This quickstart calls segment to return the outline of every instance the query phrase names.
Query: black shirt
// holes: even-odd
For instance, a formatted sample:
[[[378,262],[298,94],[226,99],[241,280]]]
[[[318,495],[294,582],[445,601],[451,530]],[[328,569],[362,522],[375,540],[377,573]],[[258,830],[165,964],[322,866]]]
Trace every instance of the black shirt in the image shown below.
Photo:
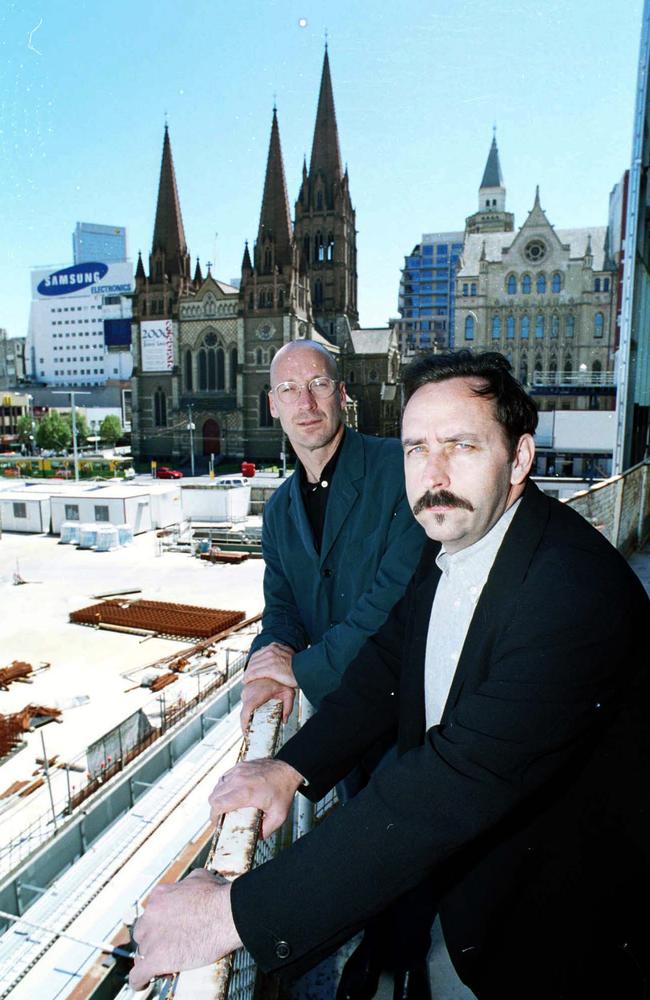
[[[338,460],[345,435],[345,429],[336,451],[321,472],[317,483],[308,482],[307,475],[303,466],[299,462],[300,488],[306,512],[312,530],[316,551],[320,553],[327,504]]]

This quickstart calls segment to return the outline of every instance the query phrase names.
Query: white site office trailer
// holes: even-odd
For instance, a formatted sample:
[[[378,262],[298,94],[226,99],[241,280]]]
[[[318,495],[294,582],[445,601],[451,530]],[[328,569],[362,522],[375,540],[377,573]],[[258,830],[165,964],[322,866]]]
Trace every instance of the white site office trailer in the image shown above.
[[[41,493],[35,494],[29,490],[7,490],[0,493],[0,526],[2,530],[27,533],[47,533],[50,529],[50,497]]]
[[[108,485],[82,492],[71,488],[69,493],[51,497],[52,517],[52,532],[60,535],[62,523],[70,521],[78,521],[82,523],[106,523],[116,525],[129,524],[135,535],[152,529],[151,499],[147,491],[135,491],[127,486],[117,485]]]
[[[233,523],[245,521],[249,512],[251,489],[250,485],[229,485],[217,482],[209,483],[194,483],[181,486],[182,507],[183,517],[194,522],[221,523],[229,522]]]

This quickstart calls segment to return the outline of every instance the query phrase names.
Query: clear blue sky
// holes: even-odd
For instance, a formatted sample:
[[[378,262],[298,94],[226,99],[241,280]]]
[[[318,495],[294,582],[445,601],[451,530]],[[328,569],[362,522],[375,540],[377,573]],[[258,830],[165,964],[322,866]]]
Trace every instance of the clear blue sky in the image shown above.
[[[187,240],[192,257],[215,261],[214,275],[225,280],[238,276],[245,238],[256,237],[274,94],[277,104],[291,209],[297,195],[304,153],[310,153],[325,35],[327,31],[342,154],[349,167],[351,195],[357,212],[360,310],[362,325],[381,325],[396,312],[400,266],[423,232],[463,228],[465,217],[477,208],[477,193],[495,122],[509,206],[521,226],[539,183],[543,208],[557,228],[606,224],[609,191],[629,164],[642,0],[628,0],[617,8],[608,0],[414,0],[379,4],[377,0],[272,0],[225,4],[222,0],[128,0],[4,0],[0,8],[0,324],[13,336],[26,334],[30,297],[29,270],[33,265],[72,262],[71,235],[77,220],[127,226],[130,256],[148,255],[152,236],[165,114],[168,118]]]

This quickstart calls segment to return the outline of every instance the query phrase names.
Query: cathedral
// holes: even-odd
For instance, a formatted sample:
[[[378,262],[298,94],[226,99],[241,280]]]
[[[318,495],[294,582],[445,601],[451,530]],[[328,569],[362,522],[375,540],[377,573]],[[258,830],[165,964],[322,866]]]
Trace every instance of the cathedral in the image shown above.
[[[132,442],[134,456],[141,461],[161,460],[186,464],[192,450],[198,471],[204,471],[210,459],[219,455],[278,463],[283,446],[281,431],[268,410],[269,366],[276,351],[289,341],[306,338],[321,342],[337,355],[352,349],[352,333],[358,326],[355,215],[350,196],[348,172],[342,166],[328,54],[325,50],[309,170],[305,161],[292,224],[285,177],[277,112],[274,107],[257,237],[253,247],[244,246],[239,289],[216,279],[208,267],[204,277],[198,258],[192,274],[175,174],[169,131],[165,128],[155,224],[147,271],[140,255],[137,263],[133,321]]]

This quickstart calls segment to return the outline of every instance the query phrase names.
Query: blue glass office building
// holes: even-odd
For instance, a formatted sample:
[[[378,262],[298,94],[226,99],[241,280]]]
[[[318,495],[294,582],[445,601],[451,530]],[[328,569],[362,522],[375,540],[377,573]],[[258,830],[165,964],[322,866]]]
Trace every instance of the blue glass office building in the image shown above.
[[[73,259],[75,264],[97,261],[103,263],[122,262],[127,259],[126,228],[122,226],[113,226],[78,222],[73,233]]]
[[[435,348],[452,348],[454,344],[455,279],[458,260],[463,251],[464,231],[455,232],[423,234],[422,240],[405,259],[400,284],[398,309],[400,318],[396,326],[402,356],[407,355],[419,350],[431,350]]]

